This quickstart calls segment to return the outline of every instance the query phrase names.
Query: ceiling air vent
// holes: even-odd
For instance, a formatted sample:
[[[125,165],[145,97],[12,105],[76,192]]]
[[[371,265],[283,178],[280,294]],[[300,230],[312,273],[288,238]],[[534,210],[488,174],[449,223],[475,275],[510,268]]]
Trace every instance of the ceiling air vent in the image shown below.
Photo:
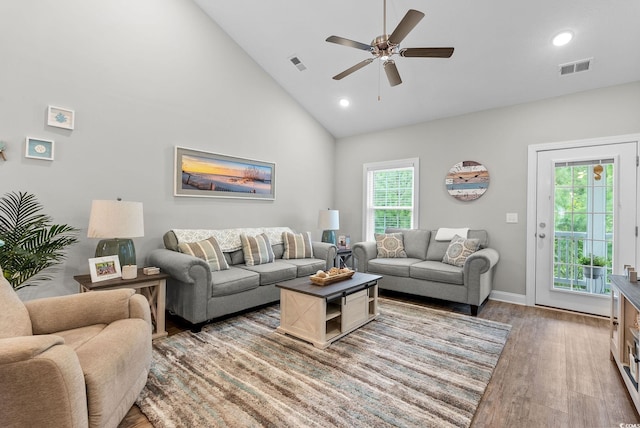
[[[306,70],[306,67],[300,60],[297,56],[293,56],[289,58],[289,59],[294,66],[300,71],[302,71]]]
[[[580,60],[569,63],[559,65],[560,73],[561,76],[575,73],[580,72],[587,71],[590,69],[590,65],[592,58]]]

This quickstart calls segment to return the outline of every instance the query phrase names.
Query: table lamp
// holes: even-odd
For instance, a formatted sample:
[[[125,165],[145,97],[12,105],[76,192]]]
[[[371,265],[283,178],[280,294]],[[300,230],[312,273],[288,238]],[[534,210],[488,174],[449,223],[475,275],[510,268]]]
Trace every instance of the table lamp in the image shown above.
[[[118,255],[124,273],[124,266],[136,266],[135,248],[131,238],[144,236],[143,207],[141,202],[122,201],[119,197],[118,200],[96,200],[92,201],[87,238],[105,238],[100,240],[96,248],[95,257]]]
[[[336,236],[335,231],[339,229],[339,210],[334,210],[328,209],[326,210],[320,210],[318,220],[318,228],[323,230],[321,241],[329,243],[336,244]]]

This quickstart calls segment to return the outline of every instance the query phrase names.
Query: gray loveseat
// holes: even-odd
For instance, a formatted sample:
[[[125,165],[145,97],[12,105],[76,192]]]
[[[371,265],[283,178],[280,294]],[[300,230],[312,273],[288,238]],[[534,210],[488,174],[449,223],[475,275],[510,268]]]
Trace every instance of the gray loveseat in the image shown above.
[[[152,250],[146,264],[159,267],[172,277],[167,280],[166,303],[167,310],[192,323],[194,332],[199,330],[203,324],[212,319],[273,302],[278,301],[280,295],[275,283],[303,276],[308,276],[319,270],[326,270],[333,266],[337,250],[336,245],[319,242],[312,242],[313,257],[283,260],[284,244],[282,237],[283,232],[293,232],[289,227],[267,227],[263,228],[223,229],[214,230],[204,229],[174,229],[167,232],[163,237],[165,248]],[[178,244],[186,242],[198,242],[214,236],[230,268],[213,272],[209,263],[202,259],[178,251]],[[241,233],[251,236],[264,233],[268,236],[275,258],[275,262],[250,266],[246,266],[240,238]]]
[[[385,233],[401,233],[407,258],[378,258],[376,242],[362,242],[354,244],[352,248],[358,271],[383,275],[378,282],[379,288],[466,304],[470,305],[472,315],[477,315],[478,308],[488,297],[492,289],[493,271],[499,259],[499,253],[494,249],[488,248],[489,240],[486,230],[469,230],[467,238],[480,240],[480,249],[469,256],[461,267],[441,262],[451,241],[436,241],[436,230],[408,229],[390,229]]]

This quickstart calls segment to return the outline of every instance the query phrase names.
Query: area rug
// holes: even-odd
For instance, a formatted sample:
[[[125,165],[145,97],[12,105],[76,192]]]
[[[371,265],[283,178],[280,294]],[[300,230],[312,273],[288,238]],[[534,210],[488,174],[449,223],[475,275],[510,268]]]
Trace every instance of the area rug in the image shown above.
[[[205,326],[200,333],[184,332],[154,341],[152,367],[148,382],[136,403],[155,427],[463,427],[469,426],[509,334],[509,325],[386,299],[380,299],[378,318],[322,350],[275,331],[279,324],[279,305],[274,305]]]

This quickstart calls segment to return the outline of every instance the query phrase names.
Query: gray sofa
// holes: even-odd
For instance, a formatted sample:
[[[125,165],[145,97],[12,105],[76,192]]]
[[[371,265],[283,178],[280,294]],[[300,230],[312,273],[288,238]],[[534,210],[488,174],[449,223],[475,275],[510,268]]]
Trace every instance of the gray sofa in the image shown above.
[[[153,250],[146,261],[148,265],[157,266],[172,277],[167,280],[166,307],[169,312],[177,315],[193,324],[192,330],[197,331],[209,320],[262,305],[278,301],[280,296],[279,289],[275,287],[275,283],[303,276],[308,276],[319,270],[326,270],[333,266],[338,248],[332,244],[312,241],[313,257],[309,258],[283,260],[284,247],[282,232],[293,232],[289,227],[266,227],[264,228],[218,229],[174,229],[167,232],[163,237],[165,248]],[[208,263],[204,260],[178,251],[178,244],[182,242],[198,242],[213,236],[217,239],[230,269],[213,271]],[[275,257],[275,262],[250,266],[246,266],[240,239],[241,232],[250,236],[265,233],[269,238]]]
[[[384,277],[378,281],[378,288],[466,304],[470,305],[471,315],[477,315],[478,309],[490,294],[492,288],[493,272],[500,256],[495,249],[488,248],[489,240],[486,230],[469,230],[467,238],[480,239],[480,249],[469,256],[462,267],[441,262],[451,241],[436,241],[436,230],[408,229],[390,229],[385,233],[402,233],[407,258],[378,258],[376,242],[362,242],[354,244],[352,248],[357,270],[363,272],[379,274]]]

